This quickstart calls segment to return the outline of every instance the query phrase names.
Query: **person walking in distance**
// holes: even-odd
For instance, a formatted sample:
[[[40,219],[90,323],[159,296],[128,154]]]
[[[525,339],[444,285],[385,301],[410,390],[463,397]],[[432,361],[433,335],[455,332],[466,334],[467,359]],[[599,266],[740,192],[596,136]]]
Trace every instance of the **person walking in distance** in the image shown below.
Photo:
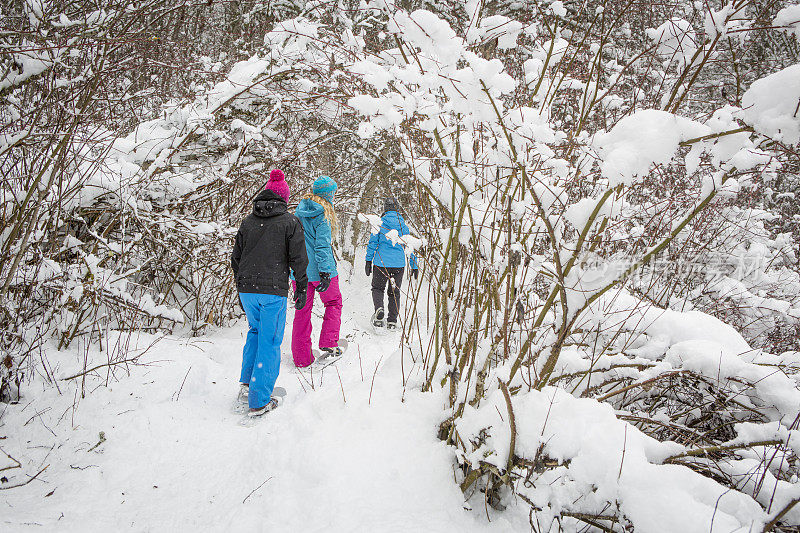
[[[280,398],[272,394],[280,369],[280,350],[285,328],[290,269],[298,283],[294,296],[294,308],[302,308],[306,301],[306,271],[308,263],[303,228],[298,218],[288,212],[287,204],[290,194],[283,171],[274,169],[266,186],[253,200],[253,212],[244,219],[236,235],[231,261],[240,300],[248,321],[249,327],[244,347],[238,401],[242,407],[247,402],[250,416],[259,416],[279,406]]]
[[[322,176],[313,182],[312,193],[301,199],[295,211],[296,216],[300,219],[305,233],[305,244],[309,262],[307,272],[308,278],[306,292],[308,296],[305,306],[295,311],[292,339],[292,352],[296,367],[305,367],[313,363],[311,335],[312,331],[311,319],[315,293],[318,293],[325,309],[319,340],[319,347],[324,357],[328,358],[341,356],[342,352],[339,342],[342,308],[342,297],[332,244],[332,240],[337,228],[337,221],[333,206],[335,192],[337,188],[336,182],[328,176]],[[305,280],[296,279],[296,287],[303,287]]]
[[[397,325],[401,289],[406,261],[406,253],[403,245],[390,239],[392,230],[396,231],[396,238],[411,234],[403,218],[398,212],[399,206],[393,198],[387,198],[384,202],[384,211],[379,231],[371,236],[367,248],[365,271],[368,277],[372,274],[372,296],[375,311],[372,318],[374,327],[381,327],[385,325],[387,329],[395,329]],[[414,278],[418,278],[418,268],[416,255],[411,253],[409,257],[409,265]],[[384,310],[384,293],[385,289],[388,296],[388,317]]]

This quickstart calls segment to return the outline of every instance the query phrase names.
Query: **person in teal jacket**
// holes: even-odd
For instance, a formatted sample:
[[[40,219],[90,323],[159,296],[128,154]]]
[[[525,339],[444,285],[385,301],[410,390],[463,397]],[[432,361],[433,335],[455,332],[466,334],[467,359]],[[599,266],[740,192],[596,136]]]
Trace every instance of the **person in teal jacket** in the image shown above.
[[[332,243],[337,224],[333,204],[337,183],[329,176],[320,176],[313,184],[312,193],[300,200],[295,212],[303,227],[308,261],[306,272],[308,279],[306,305],[295,312],[293,324],[292,343],[293,359],[297,367],[305,367],[313,363],[311,337],[312,329],[311,318],[315,292],[318,293],[325,307],[325,311],[319,339],[320,350],[330,356],[340,356],[343,350],[338,346],[341,323],[342,298]]]
[[[367,248],[365,271],[368,277],[374,272],[372,279],[372,294],[375,311],[372,320],[375,327],[383,327],[385,317],[387,329],[395,329],[397,325],[398,312],[400,299],[400,289],[406,264],[406,252],[404,247],[401,243],[396,244],[386,235],[394,229],[399,237],[407,235],[411,233],[403,218],[398,211],[398,203],[392,198],[387,198],[384,202],[384,212],[382,216],[382,224],[378,232],[371,236]],[[416,279],[418,275],[418,266],[415,254],[411,253],[408,260],[412,275]],[[388,298],[388,317],[385,316],[383,303],[384,299],[383,294],[386,289]]]

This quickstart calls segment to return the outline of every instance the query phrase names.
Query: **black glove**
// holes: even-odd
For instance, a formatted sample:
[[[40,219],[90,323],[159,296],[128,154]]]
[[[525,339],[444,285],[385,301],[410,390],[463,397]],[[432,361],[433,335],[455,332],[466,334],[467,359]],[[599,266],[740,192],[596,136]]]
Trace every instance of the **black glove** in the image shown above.
[[[370,276],[372,271],[372,262],[370,261],[366,261],[365,266],[365,272],[367,276]]]
[[[330,274],[326,272],[319,272],[320,280],[319,284],[316,288],[317,292],[325,292],[329,288],[331,281]]]
[[[414,268],[410,270],[413,277],[415,280],[419,278],[418,277],[419,272],[417,268]]]
[[[304,290],[303,292],[295,292],[294,297],[294,304],[296,311],[304,308],[306,304],[307,300],[307,294]]]

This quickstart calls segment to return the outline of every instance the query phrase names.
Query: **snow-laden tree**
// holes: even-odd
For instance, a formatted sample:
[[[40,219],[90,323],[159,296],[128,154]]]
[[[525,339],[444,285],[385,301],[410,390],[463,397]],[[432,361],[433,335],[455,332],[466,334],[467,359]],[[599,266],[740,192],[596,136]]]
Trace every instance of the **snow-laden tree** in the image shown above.
[[[789,435],[798,428],[800,398],[795,381],[783,372],[797,369],[796,353],[777,358],[754,349],[731,327],[706,314],[655,308],[659,278],[670,265],[697,262],[713,289],[739,281],[738,295],[756,313],[771,302],[730,275],[742,253],[774,258],[775,248],[762,243],[737,251],[718,244],[710,255],[696,252],[715,242],[716,233],[736,234],[730,215],[748,218],[725,204],[771,176],[791,160],[791,147],[797,145],[797,66],[788,66],[751,83],[739,96],[741,105],[697,110],[695,88],[724,34],[754,27],[745,2],[706,12],[701,38],[688,20],[670,20],[646,33],[653,46],[634,56],[609,59],[610,36],[625,19],[606,19],[603,7],[575,14],[556,1],[529,25],[502,15],[475,16],[462,34],[430,10],[405,11],[390,3],[369,3],[393,46],[359,58],[348,70],[361,76],[367,88],[347,101],[364,120],[357,130],[364,139],[380,134],[399,143],[410,173],[427,198],[416,224],[425,240],[426,275],[435,289],[415,301],[416,320],[405,327],[411,358],[407,384],[449,390],[448,414],[439,435],[456,447],[466,494],[478,485],[492,505],[504,504],[509,490],[532,506],[531,525],[538,530],[580,521],[595,527],[650,528],[670,512],[672,486],[700,482],[693,470],[716,479],[684,502],[691,510],[682,526],[693,527],[710,503],[730,495],[718,519],[733,528],[796,521],[796,454]],[[295,66],[314,64],[326,47],[309,45],[319,33],[314,21],[297,19],[279,25]],[[628,70],[651,79],[660,96],[652,108],[638,105],[622,89]],[[785,260],[754,267],[760,277],[788,275]],[[773,304],[780,320],[795,321],[796,297]],[[613,416],[606,403],[618,410],[616,430],[589,421]],[[341,48],[363,46],[356,37],[339,42]],[[645,501],[637,495],[646,487],[651,493]]]
[[[3,79],[5,172],[2,240],[4,339],[9,352],[4,385],[34,365],[31,355],[52,334],[62,344],[105,339],[104,328],[157,328],[186,322],[196,334],[237,314],[227,258],[231,235],[272,165],[284,168],[296,193],[321,172],[341,182],[339,207],[348,215],[337,245],[350,260],[362,234],[354,213],[368,214],[375,195],[390,191],[402,197],[416,233],[404,243],[420,255],[426,284],[410,292],[402,348],[403,386],[445,394],[439,436],[451,446],[460,484],[469,502],[528,506],[535,531],[656,529],[662,525],[690,530],[776,528],[798,523],[798,352],[771,353],[777,333],[798,327],[797,231],[774,208],[796,178],[800,125],[795,6],[742,1],[645,6],[607,2],[375,2],[231,4],[215,15],[233,30],[249,25],[259,38],[239,39],[198,31],[214,54],[186,53],[210,72],[182,85],[186,92],[166,99],[166,84],[137,120],[102,127],[97,98],[106,53],[96,35],[85,36],[93,51],[64,77],[75,41],[43,52],[19,45]],[[169,2],[74,14],[42,11],[43,3],[29,2],[21,9],[37,38],[57,42],[62,32],[131,30],[144,38],[154,9],[169,17]],[[114,55],[118,106],[158,82],[137,77],[131,94]],[[41,109],[57,117],[43,129],[30,102],[53,93]],[[121,348],[105,367],[128,362]]]

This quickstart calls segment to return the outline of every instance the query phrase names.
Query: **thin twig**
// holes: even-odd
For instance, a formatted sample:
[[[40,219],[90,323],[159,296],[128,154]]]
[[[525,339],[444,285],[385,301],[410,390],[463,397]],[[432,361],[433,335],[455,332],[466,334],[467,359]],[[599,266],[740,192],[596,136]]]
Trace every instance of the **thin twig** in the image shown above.
[[[618,474],[618,480],[621,478],[626,450],[627,442],[627,432],[628,424],[625,424],[624,429],[624,438],[620,466]]]
[[[263,482],[257,487],[250,492],[242,501],[243,505],[245,503],[248,498],[264,485],[270,480],[272,479],[272,475]]]
[[[360,371],[361,379],[362,383],[364,380],[363,371],[361,354],[360,350],[360,346],[357,346],[358,352],[359,367]]]
[[[800,501],[800,497],[798,497],[789,502],[773,519],[764,526],[762,533],[766,533],[772,530],[773,527],[779,522],[782,517],[786,514]]]
[[[371,397],[372,395],[375,378],[380,364],[382,360],[383,356],[381,356],[375,368],[371,382],[370,391],[368,402],[368,404],[371,404]]]
[[[635,383],[608,393],[596,399],[596,400],[601,402],[607,400],[607,399],[627,391],[639,387],[644,386],[666,377],[670,377],[686,373],[686,371],[678,370],[679,371],[668,372],[644,381]]]
[[[61,379],[61,381],[66,381],[87,375],[87,374],[104,367],[109,367],[121,364],[128,363],[136,363],[139,358],[141,354],[140,354],[132,358],[101,364],[86,370],[74,375]]]
[[[49,463],[32,477],[23,483],[18,484],[5,487],[0,486],[0,490],[6,490],[21,487],[26,485],[30,483],[34,480],[50,466]]]
[[[176,395],[175,400],[177,402],[181,393],[186,380],[190,371],[192,367],[190,366],[185,375],[182,382],[180,387]]]
[[[16,463],[16,465],[9,466],[2,468],[0,468],[0,472],[3,471],[17,468],[21,468],[21,466],[20,462],[13,457],[11,456],[1,448],[0,447],[0,451],[1,451],[10,459]]]
[[[507,385],[502,380],[498,380],[505,400],[509,417],[510,430],[511,434],[510,439],[509,451],[506,470],[507,473],[511,471],[514,463],[516,436],[516,424],[510,396]]]
[[[344,404],[345,402],[346,404],[346,399],[342,381],[340,373],[337,366],[335,364],[334,366],[335,371],[336,369],[338,379],[339,379],[340,384],[340,388],[342,395]]]
[[[742,449],[760,446],[775,446],[783,444],[783,441],[779,440],[767,440],[765,441],[759,441],[741,444],[737,444],[713,446],[690,450],[683,453],[674,455],[667,458],[662,462],[669,463],[681,458],[703,456],[712,453]]]

